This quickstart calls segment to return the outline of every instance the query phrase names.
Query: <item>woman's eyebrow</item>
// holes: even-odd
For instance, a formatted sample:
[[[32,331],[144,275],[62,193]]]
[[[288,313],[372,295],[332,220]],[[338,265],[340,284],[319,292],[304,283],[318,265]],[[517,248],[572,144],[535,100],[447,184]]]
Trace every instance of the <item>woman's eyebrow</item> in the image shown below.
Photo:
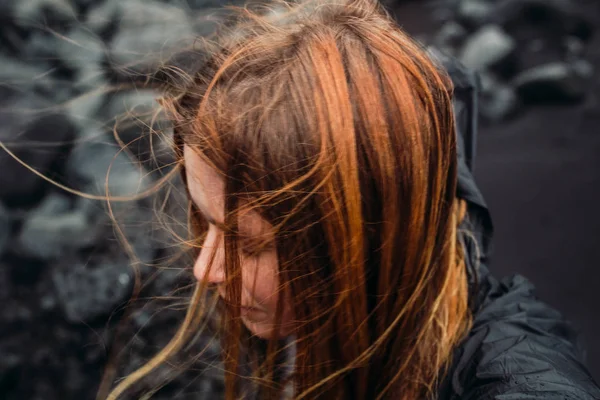
[[[208,223],[213,225],[220,229],[221,231],[226,232],[230,232],[231,230],[223,223],[219,221],[217,221],[210,215],[206,212],[206,210],[195,202],[194,203],[194,204],[203,217]]]
[[[232,229],[231,229],[226,225],[223,222],[217,221],[210,215],[206,211],[205,209],[196,202],[192,200],[197,209],[202,215],[205,220],[210,224],[216,227],[223,232],[229,234],[233,233]],[[243,229],[239,229],[237,233],[239,237],[249,238],[253,237],[249,233],[244,231]]]
[[[186,188],[189,198],[192,202],[195,207],[202,215],[206,222],[216,227],[223,232],[229,234],[233,233],[232,229],[230,228],[222,222],[218,221],[209,214],[204,207],[200,205],[201,204],[195,201],[191,193],[188,188]],[[242,228],[243,229],[238,229],[238,236],[246,238],[253,238],[254,236],[246,231]]]

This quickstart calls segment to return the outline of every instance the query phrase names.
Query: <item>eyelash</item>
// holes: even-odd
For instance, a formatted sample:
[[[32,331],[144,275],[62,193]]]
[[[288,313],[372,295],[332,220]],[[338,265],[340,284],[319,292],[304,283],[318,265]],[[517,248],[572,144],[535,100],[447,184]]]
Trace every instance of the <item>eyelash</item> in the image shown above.
[[[253,258],[257,258],[262,252],[260,251],[256,252],[258,251],[249,250],[243,247],[242,247],[241,251],[246,257]]]
[[[261,248],[256,249],[257,245],[255,244],[241,244],[240,249],[241,247],[241,252],[246,256],[255,258],[259,256],[271,248],[271,245],[267,245]]]

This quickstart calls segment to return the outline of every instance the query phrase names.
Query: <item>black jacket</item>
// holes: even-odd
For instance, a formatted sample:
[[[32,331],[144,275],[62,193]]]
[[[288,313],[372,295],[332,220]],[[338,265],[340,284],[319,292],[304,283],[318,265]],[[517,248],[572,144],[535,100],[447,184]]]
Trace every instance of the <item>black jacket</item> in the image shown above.
[[[600,399],[600,389],[582,363],[581,352],[577,345],[576,332],[558,311],[536,298],[533,285],[523,276],[517,275],[498,280],[488,269],[493,229],[489,211],[473,177],[477,131],[477,76],[463,67],[455,61],[431,50],[451,76],[455,86],[454,101],[459,143],[458,197],[465,199],[468,205],[468,217],[461,228],[466,254],[469,279],[471,308],[474,314],[474,324],[466,339],[455,351],[452,364],[440,387],[440,399],[486,400],[547,399]]]

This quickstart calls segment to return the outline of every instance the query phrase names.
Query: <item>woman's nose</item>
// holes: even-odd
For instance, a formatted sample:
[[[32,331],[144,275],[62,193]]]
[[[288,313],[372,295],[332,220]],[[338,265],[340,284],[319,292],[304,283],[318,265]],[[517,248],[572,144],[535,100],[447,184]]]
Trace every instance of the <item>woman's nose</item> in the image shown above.
[[[198,281],[206,280],[207,283],[217,284],[224,282],[225,278],[223,264],[224,256],[223,252],[224,250],[219,236],[214,230],[209,229],[199,255],[196,260],[193,269],[194,275]],[[211,266],[210,263],[213,251],[215,253]]]

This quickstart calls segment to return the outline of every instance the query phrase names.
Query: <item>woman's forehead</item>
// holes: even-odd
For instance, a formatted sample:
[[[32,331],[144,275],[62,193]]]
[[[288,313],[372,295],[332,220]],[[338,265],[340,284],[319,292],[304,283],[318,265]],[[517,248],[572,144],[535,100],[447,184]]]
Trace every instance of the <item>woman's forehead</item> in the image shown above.
[[[224,211],[225,207],[224,194],[225,184],[223,178],[199,156],[194,149],[186,145],[184,148],[184,160],[188,190],[192,200],[196,206],[209,222],[213,222],[215,226],[224,225]],[[247,235],[255,236],[268,233],[272,230],[272,226],[254,210],[245,209],[242,204],[239,216],[240,233],[244,233]]]
[[[198,207],[209,214],[215,219],[219,221],[223,221],[224,201],[224,181],[213,168],[211,168],[190,146],[184,145],[184,159],[187,184],[190,195],[193,201]]]

